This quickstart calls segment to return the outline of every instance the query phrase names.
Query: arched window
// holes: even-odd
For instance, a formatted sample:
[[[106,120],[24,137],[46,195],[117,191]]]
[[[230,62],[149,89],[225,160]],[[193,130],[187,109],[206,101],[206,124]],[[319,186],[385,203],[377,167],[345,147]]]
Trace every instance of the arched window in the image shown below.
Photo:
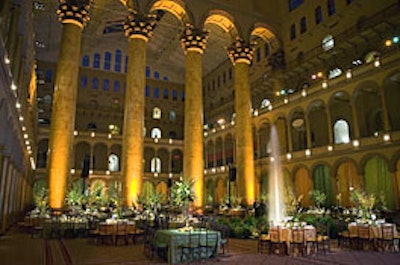
[[[318,6],[315,10],[315,23],[318,24],[322,22],[323,21],[323,17],[322,10],[321,6]]]
[[[334,140],[335,144],[348,143],[350,142],[350,137],[349,126],[346,120],[340,119],[342,120],[337,120],[334,125]]]
[[[87,86],[88,81],[86,76],[81,76],[81,86],[82,88],[86,88]]]
[[[110,83],[109,79],[103,79],[103,91],[109,91]]]
[[[159,98],[159,88],[155,87],[157,88],[154,88],[153,93],[153,97],[157,99]]]
[[[53,77],[52,79],[52,77],[53,75],[51,70],[46,70],[45,75],[45,82],[52,82]]]
[[[85,55],[84,57],[83,55],[82,62],[82,66],[85,67],[89,67],[90,65],[90,59],[89,55]]]
[[[161,130],[158,128],[153,128],[151,132],[151,138],[152,138],[156,139],[154,138],[160,139],[161,137]]]
[[[153,110],[153,119],[160,119],[161,117],[161,109],[157,107],[156,106]]]
[[[121,50],[117,49],[115,53],[115,63],[114,68],[115,72],[121,72],[121,68],[122,54]]]
[[[335,0],[328,0],[327,3],[328,15],[330,16],[336,13],[335,2]]]
[[[149,78],[151,73],[149,65],[148,67],[147,65],[145,70],[146,74],[146,78]]]
[[[151,163],[151,172],[154,173],[161,173],[161,159],[157,157],[153,157],[155,158],[152,158]]]
[[[92,89],[93,89],[97,90],[99,85],[99,83],[98,78],[94,77],[92,80]]]
[[[264,56],[267,57],[270,55],[270,47],[268,43],[265,43],[264,46]]]
[[[119,171],[119,157],[115,154],[111,154],[108,159],[109,163],[108,168],[109,171],[114,172]]]
[[[296,25],[294,24],[292,24],[290,30],[290,39],[292,40],[296,38]]]
[[[145,96],[148,97],[150,96],[150,88],[147,84],[145,87]]]
[[[164,99],[168,99],[169,95],[169,92],[167,88],[166,87],[163,91],[163,97]]]
[[[260,62],[261,58],[261,49],[258,47],[256,50],[256,61],[259,62]]]
[[[154,73],[154,77],[157,81],[158,80],[160,79],[160,75],[158,71],[155,71]]]
[[[130,57],[126,56],[125,57],[125,61],[124,72],[127,73],[128,67],[128,61],[129,59],[128,58]]]
[[[306,17],[302,17],[300,21],[300,33],[302,34],[306,32],[307,30],[307,22]]]
[[[111,68],[111,52],[107,52],[109,51],[105,52],[104,68],[104,70],[110,70]]]
[[[176,119],[176,115],[175,111],[170,111],[169,117],[170,121],[175,121]]]
[[[95,53],[94,55],[93,68],[98,69],[100,68],[100,63],[101,57],[99,53]]]
[[[113,91],[116,93],[118,93],[120,90],[120,82],[117,80],[114,81]]]

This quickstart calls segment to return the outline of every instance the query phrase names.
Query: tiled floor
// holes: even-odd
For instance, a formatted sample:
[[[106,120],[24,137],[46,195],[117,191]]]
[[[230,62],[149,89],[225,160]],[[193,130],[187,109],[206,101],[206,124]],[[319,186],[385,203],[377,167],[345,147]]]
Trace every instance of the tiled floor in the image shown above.
[[[114,246],[98,245],[89,242],[86,238],[56,240],[58,239],[51,239],[48,240],[37,238],[32,239],[28,234],[19,232],[13,229],[8,233],[0,237],[0,264],[11,265],[108,265],[167,264],[161,260],[157,259],[150,260],[143,255],[143,244]],[[389,265],[400,265],[400,253],[382,253],[371,251],[352,251],[337,249],[333,240],[332,251],[324,255],[315,255],[303,257],[293,257],[262,254],[257,254],[257,242],[254,240],[245,240],[231,239],[229,243],[229,252],[224,255],[220,255],[217,259],[199,262],[197,264],[217,264],[248,265],[258,264],[262,265],[273,264],[281,265],[308,264],[326,264],[351,265],[355,264],[372,265],[378,265],[382,264]]]

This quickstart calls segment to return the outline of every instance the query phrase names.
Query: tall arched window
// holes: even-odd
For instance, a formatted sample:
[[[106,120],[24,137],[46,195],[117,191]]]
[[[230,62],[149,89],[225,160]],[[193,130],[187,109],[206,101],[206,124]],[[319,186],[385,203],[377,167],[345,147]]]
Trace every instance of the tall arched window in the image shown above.
[[[84,57],[83,55],[82,62],[82,66],[85,67],[89,67],[90,63],[90,59],[89,55],[85,55]]]
[[[115,154],[111,154],[108,159],[109,163],[108,168],[109,171],[114,172],[119,171],[119,157]]]
[[[111,68],[111,52],[106,51],[105,54],[104,66],[104,70],[110,70]]]
[[[315,23],[318,24],[322,22],[323,20],[323,15],[321,6],[318,6],[315,10]]]
[[[92,80],[92,89],[93,89],[97,90],[99,86],[99,83],[98,78],[94,77]]]
[[[161,130],[158,128],[153,128],[151,132],[151,138],[155,138],[153,139],[157,138],[160,139],[161,137]]]
[[[161,117],[161,109],[157,107],[156,106],[153,110],[153,119],[160,119]]]
[[[115,63],[114,68],[115,72],[121,72],[122,55],[122,54],[121,50],[117,49],[115,53]]]
[[[157,157],[153,157],[155,158],[152,158],[151,163],[151,172],[154,173],[161,173],[161,159]]]
[[[100,68],[100,63],[101,57],[99,53],[95,53],[94,56],[93,64],[93,68],[98,69]]]
[[[349,126],[346,120],[340,119],[342,120],[337,120],[335,124],[334,125],[334,140],[335,144],[345,143],[349,143],[350,141],[350,137]]]

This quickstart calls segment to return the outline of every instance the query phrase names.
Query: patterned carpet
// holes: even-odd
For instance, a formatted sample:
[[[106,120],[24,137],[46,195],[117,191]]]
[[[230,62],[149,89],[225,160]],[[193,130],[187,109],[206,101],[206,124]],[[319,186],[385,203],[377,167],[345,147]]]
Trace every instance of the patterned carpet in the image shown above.
[[[116,246],[91,243],[86,238],[64,239],[50,239],[32,238],[29,234],[12,231],[7,234],[0,237],[0,264],[15,265],[109,265],[147,265],[168,264],[159,258],[150,259],[144,256],[143,251],[143,244],[134,244]],[[304,265],[309,264],[334,265],[349,265],[358,264],[366,265],[370,264],[379,265],[400,265],[400,253],[382,253],[371,251],[351,251],[339,249],[333,244],[332,251],[324,255],[314,255],[303,257],[293,257],[262,254],[257,253],[257,241],[253,240],[248,240],[230,239],[229,244],[229,251],[223,255],[219,255],[217,259],[191,263],[192,264],[206,265],[211,264],[250,265]]]

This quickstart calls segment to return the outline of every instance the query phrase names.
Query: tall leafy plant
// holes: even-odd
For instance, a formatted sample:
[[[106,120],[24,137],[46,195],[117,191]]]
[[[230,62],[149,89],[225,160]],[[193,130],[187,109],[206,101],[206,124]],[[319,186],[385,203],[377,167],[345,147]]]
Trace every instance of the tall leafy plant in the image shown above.
[[[193,189],[194,181],[189,179],[183,179],[179,181],[177,181],[172,185],[171,190],[171,199],[172,203],[176,206],[183,206],[187,205],[195,199],[195,195],[193,191]]]

